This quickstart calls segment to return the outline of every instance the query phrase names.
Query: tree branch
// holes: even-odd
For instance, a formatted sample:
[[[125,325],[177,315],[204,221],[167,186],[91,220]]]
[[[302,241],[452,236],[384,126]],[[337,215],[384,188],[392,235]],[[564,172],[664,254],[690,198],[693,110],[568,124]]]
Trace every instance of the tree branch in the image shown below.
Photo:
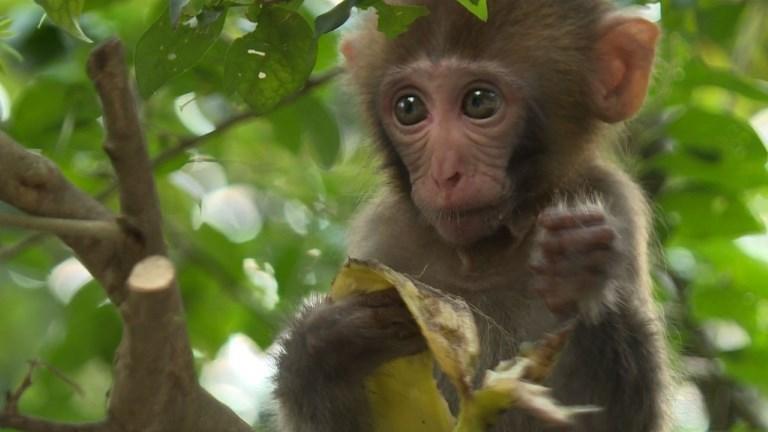
[[[103,106],[107,137],[104,147],[115,169],[123,216],[137,229],[135,248],[121,251],[121,257],[135,265],[127,279],[127,300],[119,307],[125,327],[115,362],[114,384],[110,398],[108,411],[110,420],[128,430],[189,431],[245,431],[251,429],[228,408],[209,395],[197,382],[180,293],[172,264],[162,256],[166,250],[163,236],[161,211],[149,157],[126,64],[122,44],[116,40],[110,40],[95,49],[88,63],[88,72],[95,85]]]
[[[152,166],[156,168],[162,166],[180,154],[199,146],[209,139],[219,136],[239,125],[267,114],[259,114],[249,111],[235,115],[221,123],[211,132],[198,136],[192,136],[181,140],[175,145],[164,150],[152,158]],[[316,88],[326,84],[343,73],[343,68],[335,68],[310,78],[302,89],[282,102],[279,106],[284,106],[306,95]],[[0,262],[14,258],[28,248],[37,244],[46,237],[40,233],[35,233],[21,239],[11,245],[0,248]],[[96,195],[97,199],[101,201],[109,197],[117,188],[114,182]]]
[[[28,432],[123,432],[118,429],[104,422],[77,424],[69,424],[49,421],[32,417],[16,414],[17,415],[0,416],[0,428],[10,428]]]
[[[125,327],[115,366],[115,384],[110,398],[109,413],[119,424],[129,424],[138,430],[152,430],[163,423],[171,430],[173,424],[179,424],[188,413],[182,408],[185,397],[196,390],[197,386],[191,352],[189,348],[182,308],[179,300],[173,265],[164,257],[152,256],[138,263],[128,278],[129,297],[120,308]],[[139,406],[146,413],[138,419],[135,414]]]
[[[153,160],[153,167],[161,166],[183,152],[199,146],[203,142],[220,135],[233,128],[247,121],[261,117],[270,113],[259,114],[252,111],[248,111],[234,116],[221,123],[213,130],[205,134],[186,138],[175,145],[159,153]],[[322,74],[310,78],[302,89],[282,101],[275,109],[289,104],[306,95],[316,88],[321,86],[331,81],[342,73],[344,69],[338,68],[334,68]]]
[[[0,199],[28,213],[44,217],[29,219],[28,226],[62,229],[62,225],[83,227],[80,222],[94,220],[120,227],[118,241],[88,240],[69,231],[61,235],[107,290],[114,304],[118,306],[125,327],[114,365],[114,380],[105,422],[85,425],[67,425],[26,417],[17,412],[18,400],[32,381],[26,378],[17,391],[9,395],[6,409],[0,417],[1,425],[34,432],[63,431],[120,431],[251,432],[250,427],[198,385],[180,294],[171,262],[161,256],[165,251],[162,230],[162,217],[149,158],[120,41],[112,40],[96,48],[88,62],[88,71],[102,102],[107,136],[105,147],[115,170],[123,215],[118,225],[113,215],[100,204],[69,183],[50,161],[21,147],[0,132],[0,171],[9,175],[0,176]]]
[[[114,223],[115,218],[109,210],[66,180],[54,164],[38,154],[27,150],[0,131],[0,170],[3,174],[0,178],[0,200],[5,202],[29,214],[40,217],[98,221]],[[107,290],[112,301],[118,304],[122,299],[117,288],[121,285],[130,268],[124,265],[116,265],[114,252],[120,249],[121,242],[90,237],[85,237],[68,233],[60,233],[60,237],[75,253],[87,269]]]
[[[111,429],[107,428],[105,423],[73,424],[56,423],[19,414],[18,405],[22,396],[31,386],[33,382],[32,377],[35,370],[41,365],[36,361],[30,361],[29,368],[22,381],[15,390],[6,394],[5,406],[0,414],[0,428],[11,428],[31,432],[107,432]]]
[[[87,220],[64,219],[5,213],[0,212],[0,226],[4,226],[28,229],[60,235],[64,235],[88,237],[114,241],[119,239],[123,234],[119,224],[109,221]]]
[[[117,39],[112,39],[97,47],[90,56],[87,69],[89,76],[95,85],[102,104],[107,137],[103,148],[110,158],[117,177],[122,214],[143,234],[141,247],[143,256],[166,253],[162,232],[162,218],[151,165],[131,83],[125,63],[122,44]]]

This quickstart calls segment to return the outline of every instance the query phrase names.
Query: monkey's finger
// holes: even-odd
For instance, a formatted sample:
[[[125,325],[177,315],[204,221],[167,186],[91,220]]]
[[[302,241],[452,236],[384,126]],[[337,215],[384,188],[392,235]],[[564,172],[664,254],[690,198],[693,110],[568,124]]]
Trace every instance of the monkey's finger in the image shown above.
[[[561,289],[560,287],[561,283],[561,278],[552,276],[540,276],[534,278],[531,283],[532,290],[542,297],[551,295],[555,292]]]
[[[414,323],[393,323],[387,326],[378,326],[361,331],[361,339],[366,341],[366,344],[376,350],[378,345],[389,345],[416,340],[423,340],[424,338],[418,326]]]
[[[601,209],[595,208],[585,208],[576,210],[568,210],[550,209],[546,210],[539,215],[538,220],[539,225],[546,229],[555,231],[559,230],[576,228],[597,225],[605,223],[606,219],[605,214]]]
[[[555,234],[550,233],[541,237],[538,244],[544,253],[549,255],[556,254],[580,252],[585,252],[597,249],[605,249],[610,248],[616,237],[615,231],[612,227],[605,225],[596,225],[598,226],[587,227],[576,229],[559,231]]]
[[[404,305],[404,302],[396,290],[393,288],[354,296],[350,298],[350,302],[363,307],[386,307],[398,304]]]
[[[370,311],[371,317],[374,322],[380,325],[388,325],[394,323],[413,323],[415,326],[415,320],[410,312],[404,304],[400,305],[393,305],[386,307],[381,307],[371,308]]]
[[[539,277],[534,279],[532,286],[533,290],[541,297],[549,309],[559,314],[572,309],[577,309],[579,302],[587,298],[597,290],[603,289],[606,284],[606,279],[602,277],[590,275],[586,275],[578,277]]]
[[[608,249],[598,249],[584,253],[564,254],[559,254],[555,256],[545,256],[533,261],[529,262],[529,268],[537,274],[553,276],[576,276],[584,274],[597,275],[605,275],[611,262],[616,256],[615,251]]]
[[[537,291],[545,304],[549,310],[558,315],[570,315],[575,313],[578,309],[578,300],[572,291],[559,285],[559,281],[550,281],[550,285],[546,287],[540,286]]]
[[[425,351],[428,347],[425,339],[419,335],[419,337],[404,338],[398,339],[389,339],[382,347],[388,354],[389,358],[394,358],[418,354],[419,353]]]

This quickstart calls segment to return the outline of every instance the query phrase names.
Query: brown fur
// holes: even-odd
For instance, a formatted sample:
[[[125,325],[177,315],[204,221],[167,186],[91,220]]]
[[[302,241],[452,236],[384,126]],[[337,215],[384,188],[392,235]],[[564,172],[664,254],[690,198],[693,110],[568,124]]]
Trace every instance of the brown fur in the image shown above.
[[[597,301],[583,302],[580,322],[547,384],[558,399],[567,404],[593,404],[604,408],[600,413],[584,415],[572,430],[580,432],[662,432],[668,430],[665,399],[668,380],[662,328],[650,294],[648,271],[648,213],[645,198],[637,185],[615,165],[599,156],[607,126],[597,120],[591,100],[595,42],[599,36],[599,23],[613,8],[604,0],[490,0],[490,22],[482,24],[452,0],[430,0],[432,14],[417,21],[407,33],[391,41],[375,31],[375,20],[368,20],[351,38],[354,57],[349,79],[363,106],[393,180],[356,218],[350,230],[349,256],[364,259],[375,259],[449,293],[462,296],[476,309],[484,353],[479,366],[487,369],[517,353],[522,343],[535,340],[558,326],[558,319],[530,287],[534,277],[528,265],[535,244],[536,216],[545,208],[599,206],[617,232],[616,254],[606,285]],[[514,210],[504,215],[509,232],[461,248],[445,243],[411,202],[409,174],[380,124],[378,113],[379,83],[391,68],[425,57],[432,59],[457,57],[469,62],[501,59],[524,85],[526,127],[509,162],[508,174],[516,180],[510,206]],[[286,342],[279,363],[277,395],[281,403],[284,428],[289,431],[369,431],[368,411],[364,391],[356,369],[324,373],[320,359],[306,349],[308,336],[319,331],[335,335],[333,328],[313,328],[308,318],[298,318]],[[491,430],[507,432],[533,432],[549,430],[537,420],[512,410]],[[320,306],[306,313],[327,315]],[[455,395],[444,385],[446,395],[455,403]]]

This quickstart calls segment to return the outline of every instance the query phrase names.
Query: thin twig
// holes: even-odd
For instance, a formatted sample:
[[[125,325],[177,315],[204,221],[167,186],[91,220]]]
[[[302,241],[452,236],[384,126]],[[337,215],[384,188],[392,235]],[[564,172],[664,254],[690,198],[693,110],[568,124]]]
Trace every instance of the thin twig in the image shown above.
[[[85,393],[82,387],[76,382],[71,378],[66,375],[63,371],[52,365],[48,363],[41,360],[33,360],[37,366],[45,369],[51,373],[59,380],[68,386],[72,388],[78,395],[83,396]]]
[[[162,165],[185,151],[189,150],[198,146],[202,142],[220,135],[232,128],[239,125],[244,122],[258,118],[268,114],[259,114],[252,111],[237,114],[221,123],[213,130],[203,135],[190,137],[183,140],[158,154],[153,160],[153,166],[157,167]],[[340,68],[335,68],[317,76],[310,78],[301,90],[283,100],[275,109],[289,104],[304,96],[314,89],[327,83],[341,74],[344,70]]]
[[[40,217],[22,214],[13,214],[0,212],[0,226],[4,226],[27,229],[54,234],[61,235],[81,236],[109,240],[118,240],[122,234],[120,227],[117,223],[100,220],[86,220]]]
[[[32,376],[35,370],[40,365],[35,361],[30,361],[28,369],[22,381],[13,392],[9,391],[6,395],[6,403],[3,412],[3,416],[10,415],[16,415],[18,412],[18,405],[21,398],[28,388],[30,388],[32,384]]]
[[[162,151],[152,158],[152,168],[158,168],[172,160],[181,153],[197,147],[210,139],[221,135],[233,128],[248,121],[261,117],[270,113],[259,114],[250,111],[237,114],[221,123],[209,133],[198,136],[193,136],[180,140],[177,144]],[[302,89],[282,102],[279,106],[283,106],[303,97],[316,88],[328,83],[343,73],[343,68],[335,68],[310,78]],[[47,237],[43,233],[34,233],[23,238],[11,245],[0,248],[0,262],[11,260],[30,247],[34,246]],[[114,180],[102,190],[95,195],[96,199],[103,201],[110,197],[117,189],[117,184]]]
[[[9,428],[27,432],[119,432],[119,428],[111,426],[105,422],[74,424],[60,423],[18,414],[14,415],[6,415],[4,414],[0,416],[0,428]]]
[[[12,244],[4,247],[0,247],[0,263],[12,259],[31,247],[37,245],[48,237],[47,233],[36,232],[35,233],[29,234]]]

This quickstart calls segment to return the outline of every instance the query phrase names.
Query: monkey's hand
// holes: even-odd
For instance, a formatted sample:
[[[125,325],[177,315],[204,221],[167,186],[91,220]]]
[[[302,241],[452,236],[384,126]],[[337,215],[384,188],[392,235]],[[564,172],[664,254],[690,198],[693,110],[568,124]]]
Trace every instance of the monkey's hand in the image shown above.
[[[279,355],[275,394],[280,404],[279,416],[280,430],[296,432],[350,432],[372,430],[370,408],[362,381],[381,364],[397,357],[418,353],[426,348],[425,342],[411,315],[394,289],[362,295],[356,295],[332,302],[328,299],[302,312],[283,343],[283,352]]]
[[[616,229],[609,223],[609,217],[601,207],[592,205],[566,208],[554,207],[546,209],[538,216],[536,233],[528,267],[534,272],[533,288],[542,298],[549,309],[557,315],[563,317],[568,317],[581,310],[594,316],[594,304],[601,304],[609,293],[606,289],[612,280],[611,274],[619,265],[621,261],[616,245],[617,235]]]
[[[393,288],[368,294],[356,295],[333,302],[327,301],[306,313],[301,321],[294,329],[292,344],[285,345],[287,350],[291,347],[299,351],[291,354],[304,357],[305,364],[316,372],[330,378],[345,380],[350,379],[356,380],[364,378],[381,364],[398,357],[415,354],[426,349],[426,343],[416,323],[397,292]]]

